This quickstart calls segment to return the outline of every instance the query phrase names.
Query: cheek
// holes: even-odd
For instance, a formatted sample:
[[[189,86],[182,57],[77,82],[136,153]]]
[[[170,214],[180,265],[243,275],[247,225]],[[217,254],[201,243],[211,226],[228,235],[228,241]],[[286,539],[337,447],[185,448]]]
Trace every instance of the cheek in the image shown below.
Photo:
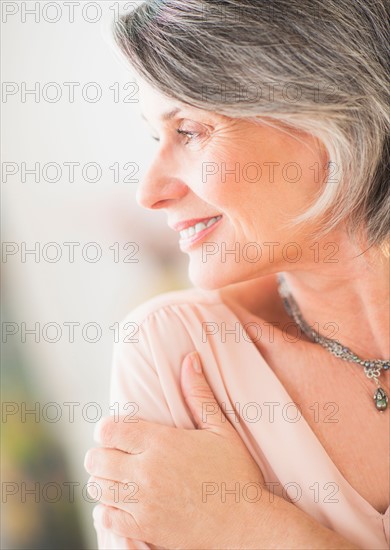
[[[215,155],[209,155],[201,160],[187,172],[187,180],[194,193],[221,212],[242,211],[247,205],[249,208],[252,200],[260,200],[262,190],[258,182],[253,183],[242,176],[248,174],[251,179],[252,173],[246,170],[246,163],[245,159],[240,161],[239,157],[217,154]]]
[[[310,147],[295,140],[277,139],[273,136],[268,142],[264,140],[262,146],[240,148],[236,147],[224,148],[213,147],[202,156],[187,164],[187,181],[193,192],[205,202],[213,206],[215,210],[224,214],[232,221],[236,220],[240,226],[250,226],[252,233],[257,224],[260,233],[278,230],[287,222],[305,210],[312,202],[324,177],[324,168],[320,156],[314,147]]]
[[[198,197],[205,203],[214,207],[217,212],[227,213],[240,197],[240,187],[239,182],[235,183],[234,179],[229,175],[225,175],[224,163],[213,160],[206,159],[192,163],[186,163],[185,181],[187,186],[191,189],[192,193]]]

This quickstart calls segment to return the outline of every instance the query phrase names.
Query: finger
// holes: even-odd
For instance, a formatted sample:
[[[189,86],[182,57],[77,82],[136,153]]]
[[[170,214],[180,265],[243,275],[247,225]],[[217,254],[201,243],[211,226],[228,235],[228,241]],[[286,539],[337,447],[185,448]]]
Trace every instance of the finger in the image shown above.
[[[99,502],[106,505],[111,506],[136,515],[141,506],[141,495],[139,482],[131,481],[126,483],[100,478],[96,476],[91,476],[88,481],[86,487],[91,500],[89,502]]]
[[[100,529],[108,530],[115,534],[115,535],[127,538],[142,539],[143,535],[141,530],[132,514],[111,506],[100,504],[93,509],[93,516],[95,528],[99,533]]]
[[[130,454],[139,454],[145,451],[152,442],[153,437],[157,435],[161,435],[168,430],[175,429],[171,427],[139,419],[128,421],[126,416],[109,416],[103,418],[96,424],[94,434],[94,439],[103,446],[114,448],[124,451]]]
[[[84,465],[85,468],[88,473],[97,477],[108,479],[125,483],[131,482],[134,478],[138,463],[136,459],[137,455],[132,455],[120,450],[107,448],[94,448],[88,450],[85,456]]]
[[[137,454],[144,451],[144,438],[145,432],[143,422],[139,419],[132,419],[129,423],[124,416],[108,416],[100,419],[97,423],[94,430],[94,437],[95,441],[106,447],[116,448],[129,453]]]
[[[230,425],[226,417],[222,411],[204,374],[201,364],[200,358],[197,352],[192,352],[186,356],[182,364],[181,377],[182,390],[187,403],[198,427],[202,429],[210,429],[213,431],[219,431],[222,429],[230,429]]]

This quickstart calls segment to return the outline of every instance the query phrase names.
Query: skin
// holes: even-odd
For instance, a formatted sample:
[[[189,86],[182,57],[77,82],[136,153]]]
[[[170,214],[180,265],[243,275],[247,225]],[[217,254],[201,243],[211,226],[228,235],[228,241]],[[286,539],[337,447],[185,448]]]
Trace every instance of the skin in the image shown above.
[[[211,289],[222,288],[222,297],[249,319],[272,321],[282,326],[291,320],[284,311],[276,289],[275,273],[284,272],[289,286],[307,321],[323,327],[330,321],[337,326],[337,338],[363,358],[389,358],[389,262],[385,252],[350,243],[343,222],[323,239],[311,237],[319,221],[292,228],[290,221],[307,208],[324,181],[327,156],[324,146],[311,135],[292,129],[270,127],[265,120],[259,123],[231,118],[187,106],[167,98],[141,80],[142,108],[159,143],[155,157],[138,191],[137,200],[144,208],[165,210],[169,226],[183,220],[222,215],[222,220],[204,240],[214,245],[214,253],[205,257],[202,242],[185,251],[189,257],[189,275],[195,286]],[[345,548],[356,548],[341,537],[314,521],[292,504],[278,498],[271,503],[265,490],[255,511],[245,501],[227,508],[215,499],[205,504],[193,497],[210,469],[226,481],[239,471],[243,480],[263,482],[261,472],[229,423],[203,424],[200,411],[204,400],[215,400],[204,376],[190,373],[190,368],[183,365],[182,382],[183,394],[199,425],[199,430],[181,430],[140,421],[138,425],[123,425],[106,420],[97,438],[103,448],[90,450],[86,459],[86,470],[105,487],[109,480],[122,481],[139,479],[147,488],[142,500],[143,506],[115,504],[107,487],[94,520],[117,534],[169,548],[283,548]],[[367,392],[372,393],[372,384],[357,367],[349,364],[341,370],[340,361],[303,337],[295,346],[288,346],[277,328],[274,343],[262,342],[261,351],[292,397],[302,404],[303,415],[309,421],[310,398],[302,390],[306,385],[317,388],[316,399],[338,402],[341,421],[336,425],[310,424],[332,459],[349,482],[376,510],[384,512],[389,502],[388,445],[389,411],[379,414],[367,400]],[[298,182],[288,181],[282,169],[289,163],[298,163],[302,174]],[[254,262],[244,255],[247,243],[258,243],[262,250],[261,258]],[[256,182],[251,172],[243,173],[242,167],[258,162],[263,169],[261,178]],[[298,246],[302,256],[292,262],[283,247],[290,243]],[[239,162],[239,174],[221,175],[222,162],[231,170]],[[179,495],[175,488],[185,478],[189,491]],[[163,466],[171,475],[161,476],[161,449],[165,449]],[[218,166],[216,173],[204,177],[205,166]],[[389,390],[388,372],[381,375],[381,386]],[[265,162],[278,162],[272,178]],[[187,526],[189,513],[193,519],[193,540]],[[238,258],[232,254],[222,255],[224,245],[229,250],[238,250]],[[164,113],[180,108],[174,117],[164,120]],[[130,454],[134,444],[142,451],[135,456]],[[190,472],[181,465],[196,462]],[[316,175],[311,167],[316,164],[320,168]],[[266,243],[275,243],[272,254]],[[287,177],[294,178],[293,169]],[[371,461],[364,460],[369,452]]]
[[[356,548],[337,534],[324,527],[286,501],[271,494],[264,485],[263,476],[238,435],[219,407],[203,373],[198,373],[192,368],[193,360],[200,366],[199,357],[194,353],[185,357],[182,370],[182,390],[198,428],[194,430],[177,429],[139,420],[129,428],[127,424],[107,418],[98,424],[95,437],[105,448],[90,450],[85,461],[86,470],[92,475],[88,482],[100,485],[102,495],[101,504],[94,509],[95,523],[124,537],[147,541],[158,547],[192,549],[239,548],[312,549],[323,548],[339,550]],[[255,502],[244,499],[228,499],[224,502],[205,493],[203,482],[208,478],[233,488],[238,478],[243,487],[246,483],[257,484],[262,487],[261,498]],[[203,402],[217,412],[204,421]],[[136,499],[133,503],[125,502],[127,496]],[[291,531],[291,537],[285,538],[286,531]],[[112,487],[118,487],[120,493],[115,493]],[[196,468],[188,468],[188,464],[196,464]],[[131,481],[128,491],[124,485]],[[191,517],[191,529],[187,528]],[[93,489],[90,496],[96,497]],[[283,527],[279,520],[283,516]]]

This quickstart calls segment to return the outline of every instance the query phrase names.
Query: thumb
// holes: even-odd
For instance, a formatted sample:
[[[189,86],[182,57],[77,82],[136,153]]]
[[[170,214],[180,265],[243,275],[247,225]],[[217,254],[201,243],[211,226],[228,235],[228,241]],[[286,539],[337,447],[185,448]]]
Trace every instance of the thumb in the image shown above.
[[[209,429],[213,431],[220,431],[231,426],[220,407],[205,377],[201,364],[200,358],[197,352],[191,352],[183,360],[181,374],[181,384],[184,397],[198,427],[202,429]]]

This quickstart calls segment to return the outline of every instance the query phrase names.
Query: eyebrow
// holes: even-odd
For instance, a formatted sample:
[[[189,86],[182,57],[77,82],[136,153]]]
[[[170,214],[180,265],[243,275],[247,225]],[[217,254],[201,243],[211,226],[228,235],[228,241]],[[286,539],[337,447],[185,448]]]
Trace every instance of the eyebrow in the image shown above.
[[[172,109],[172,110],[162,114],[161,119],[161,120],[166,121],[172,119],[176,114],[180,112],[180,110],[181,109],[177,108]],[[141,117],[145,120],[147,121],[147,119],[143,113],[141,113]]]

